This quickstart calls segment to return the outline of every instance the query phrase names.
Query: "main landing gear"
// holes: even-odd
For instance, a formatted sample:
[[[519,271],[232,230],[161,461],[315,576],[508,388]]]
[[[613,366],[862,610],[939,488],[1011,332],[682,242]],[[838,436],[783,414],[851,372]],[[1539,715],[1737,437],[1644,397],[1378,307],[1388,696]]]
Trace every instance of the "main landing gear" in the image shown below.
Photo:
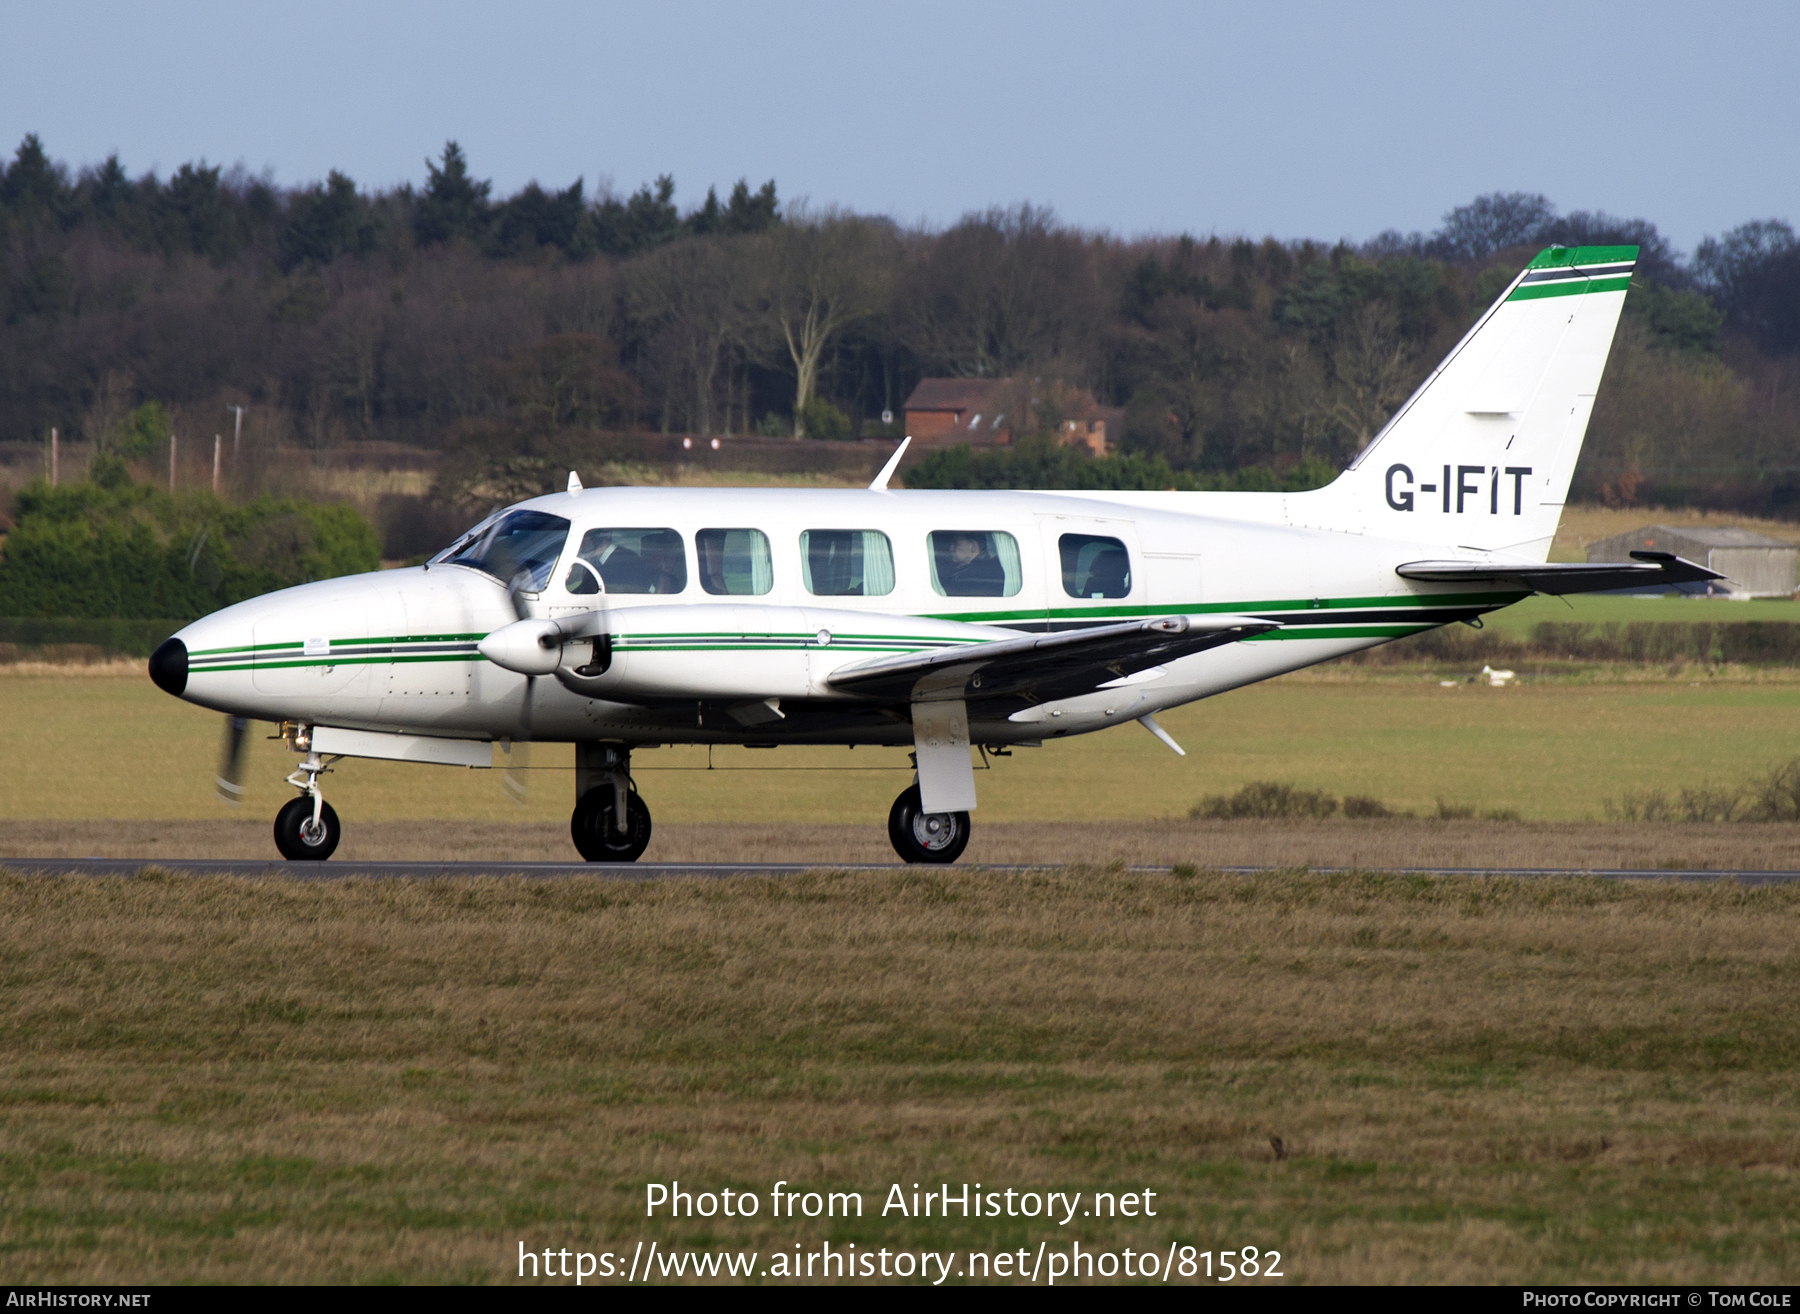
[[[288,802],[278,813],[274,825],[274,838],[278,849],[284,857],[292,861],[324,861],[335,851],[341,837],[341,826],[334,810],[324,800],[318,786],[318,777],[326,771],[327,765],[319,753],[309,750],[303,764],[286,778],[287,783],[302,791],[301,796]]]
[[[571,834],[576,849],[589,862],[634,862],[644,853],[652,834],[652,818],[630,777],[630,748],[621,745],[577,744],[577,802],[571,818]]]
[[[962,853],[968,844],[971,832],[969,815],[966,811],[927,813],[923,811],[919,787],[915,783],[897,797],[890,811],[888,827],[891,842],[897,854],[908,863],[953,863]]]

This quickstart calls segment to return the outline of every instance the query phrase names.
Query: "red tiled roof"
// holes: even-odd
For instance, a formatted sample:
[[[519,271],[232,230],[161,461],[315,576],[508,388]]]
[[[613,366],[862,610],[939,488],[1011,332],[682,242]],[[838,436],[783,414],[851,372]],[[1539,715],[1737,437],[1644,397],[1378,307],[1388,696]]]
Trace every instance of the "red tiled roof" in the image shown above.
[[[921,380],[903,404],[903,409],[909,412],[924,411],[959,412],[987,409],[994,393],[1011,383],[1011,379],[981,379],[927,378]]]

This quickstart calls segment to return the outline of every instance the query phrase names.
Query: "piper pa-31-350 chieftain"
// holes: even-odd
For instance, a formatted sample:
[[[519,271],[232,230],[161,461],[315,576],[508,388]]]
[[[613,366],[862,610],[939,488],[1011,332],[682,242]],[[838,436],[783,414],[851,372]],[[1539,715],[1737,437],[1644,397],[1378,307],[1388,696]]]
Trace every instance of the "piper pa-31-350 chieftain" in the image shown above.
[[[289,859],[327,858],[341,834],[319,776],[338,755],[488,767],[497,743],[572,742],[577,750],[573,843],[587,860],[634,861],[650,841],[651,817],[630,776],[634,748],[667,744],[910,745],[918,774],[890,810],[890,839],[907,861],[951,862],[964,850],[976,801],[970,746],[1004,750],[1137,721],[1179,753],[1156,712],[1450,622],[1470,620],[1527,596],[1685,582],[1717,576],[1663,553],[1626,564],[1546,563],[1637,254],[1635,246],[1544,250],[1511,284],[1343,474],[1327,487],[1299,494],[889,490],[899,451],[867,490],[583,489],[579,485],[496,512],[422,567],[314,582],[230,606],[183,629],[151,657],[150,675],[166,691],[235,718],[277,721],[301,764],[288,779],[300,792],[277,816],[275,842]]]

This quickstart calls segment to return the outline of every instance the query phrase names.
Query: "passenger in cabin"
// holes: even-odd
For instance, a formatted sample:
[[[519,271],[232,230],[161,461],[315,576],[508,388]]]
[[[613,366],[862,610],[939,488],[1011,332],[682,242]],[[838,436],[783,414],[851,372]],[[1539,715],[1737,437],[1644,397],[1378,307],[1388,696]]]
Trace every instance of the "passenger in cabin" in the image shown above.
[[[769,543],[765,534],[756,529],[729,529],[709,528],[698,531],[695,540],[701,586],[710,595],[766,595],[772,589],[773,573]]]
[[[988,550],[987,535],[968,532],[933,534],[938,579],[946,596],[1004,596],[1006,583],[1004,569],[998,557]]]
[[[1122,547],[1109,547],[1096,554],[1082,591],[1091,598],[1118,598],[1129,594],[1129,568],[1127,554]]]
[[[1130,560],[1124,543],[1116,538],[1082,534],[1062,534],[1059,540],[1063,587],[1070,597],[1092,599],[1114,599],[1127,597],[1131,590]]]
[[[680,593],[686,588],[686,559],[680,534],[672,530],[660,530],[646,533],[642,542],[643,558],[650,583],[649,592],[660,595]]]
[[[884,533],[874,530],[806,530],[800,536],[803,582],[807,591],[816,596],[883,596],[893,592],[895,581],[891,543]]]

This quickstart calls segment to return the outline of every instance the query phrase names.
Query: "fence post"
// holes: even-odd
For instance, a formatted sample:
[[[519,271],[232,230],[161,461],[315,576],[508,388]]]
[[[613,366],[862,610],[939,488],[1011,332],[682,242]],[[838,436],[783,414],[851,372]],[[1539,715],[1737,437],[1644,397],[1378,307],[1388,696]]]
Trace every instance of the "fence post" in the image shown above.
[[[174,495],[176,489],[177,463],[177,436],[172,432],[170,436],[169,447],[169,492]]]
[[[212,481],[211,485],[213,494],[217,496],[219,492],[220,478],[222,440],[220,435],[215,434],[215,442],[212,469]]]
[[[50,432],[50,483],[53,488],[59,485],[59,436],[58,429],[53,426]]]

